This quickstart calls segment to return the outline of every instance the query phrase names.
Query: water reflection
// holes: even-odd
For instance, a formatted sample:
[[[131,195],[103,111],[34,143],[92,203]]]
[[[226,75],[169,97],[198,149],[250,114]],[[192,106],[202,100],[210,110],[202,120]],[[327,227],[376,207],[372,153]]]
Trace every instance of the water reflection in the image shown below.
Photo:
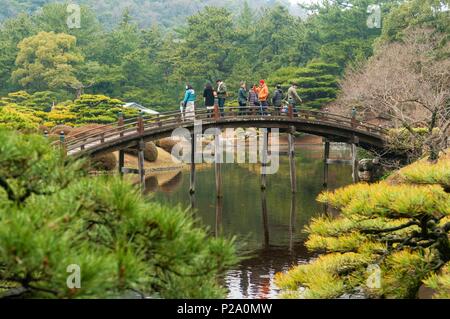
[[[294,248],[294,236],[295,232],[296,212],[296,195],[292,193],[291,202],[290,221],[289,229],[290,241],[289,248],[290,252],[293,252]]]
[[[268,223],[268,214],[267,201],[266,192],[267,191],[263,190],[261,191],[262,215],[263,224],[264,236],[264,247],[262,248],[267,249],[270,245],[269,225]]]
[[[194,207],[197,215],[204,224],[210,227],[212,236],[238,236],[240,243],[245,243],[245,249],[251,251],[251,256],[226,275],[225,282],[229,291],[228,298],[275,298],[278,292],[273,282],[276,272],[284,271],[299,263],[307,263],[312,257],[303,245],[307,235],[302,231],[313,217],[326,213],[326,207],[315,200],[323,189],[323,145],[307,148],[299,147],[296,159],[298,191],[297,195],[292,195],[290,186],[289,157],[281,157],[280,162],[280,171],[275,175],[267,176],[268,188],[261,192],[261,179],[258,165],[222,165],[223,185],[223,198],[217,198],[215,191],[214,165],[199,165],[197,169],[195,198],[189,195],[189,170],[171,176],[164,176],[165,180],[152,196],[156,200],[173,206]],[[351,167],[330,165],[329,174],[330,187],[335,188],[351,183]],[[350,154],[347,148],[338,149],[334,148],[331,155],[337,158],[345,158]]]
[[[221,197],[217,197],[216,200],[216,213],[215,232],[215,236],[217,237],[222,236],[223,232],[223,224],[222,226],[223,220],[223,198]]]

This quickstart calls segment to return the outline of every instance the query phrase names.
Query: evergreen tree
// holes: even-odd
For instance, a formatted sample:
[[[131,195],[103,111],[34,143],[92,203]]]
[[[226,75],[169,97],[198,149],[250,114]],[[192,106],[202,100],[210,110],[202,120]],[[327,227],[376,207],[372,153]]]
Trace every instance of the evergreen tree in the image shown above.
[[[299,87],[297,91],[302,98],[303,101],[302,108],[311,109],[318,109],[336,99],[338,92],[338,80],[339,66],[336,64],[328,64],[318,61],[313,61],[305,67],[292,67],[282,68],[275,72],[268,78],[268,82],[272,84],[272,85],[281,84],[286,92],[292,83],[296,83]]]
[[[231,241],[209,237],[205,229],[196,228],[194,219],[178,209],[172,209],[143,200],[138,190],[126,182],[115,178],[93,178],[86,175],[83,162],[68,160],[59,150],[54,150],[43,137],[23,135],[1,129],[0,134],[0,235],[0,296],[22,296],[34,298],[98,298],[143,296],[169,298],[211,298],[224,297],[224,291],[217,282],[217,276],[236,262],[234,245]],[[78,265],[81,270],[81,287],[72,287],[67,284],[69,265]]]
[[[443,158],[436,166],[426,162],[415,164],[400,171],[395,177],[396,183],[384,182],[373,185],[358,184],[332,192],[326,192],[319,197],[319,201],[340,212],[340,216],[335,218],[327,216],[314,219],[308,228],[309,238],[306,244],[311,251],[323,253],[319,258],[310,264],[297,266],[287,273],[277,275],[277,284],[285,290],[285,296],[295,298],[338,298],[346,294],[363,294],[368,297],[377,298],[417,298],[419,289],[424,285],[435,289],[434,298],[449,298],[450,246],[449,242],[450,228],[450,194],[443,189],[449,190],[450,182],[448,171],[450,162],[449,158]]]

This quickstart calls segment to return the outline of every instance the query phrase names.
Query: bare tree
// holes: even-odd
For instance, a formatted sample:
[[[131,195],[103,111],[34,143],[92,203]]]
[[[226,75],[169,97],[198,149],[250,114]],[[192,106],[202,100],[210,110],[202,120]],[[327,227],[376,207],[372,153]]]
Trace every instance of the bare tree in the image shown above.
[[[380,44],[374,56],[364,65],[350,69],[341,84],[342,92],[337,102],[330,107],[334,111],[345,112],[353,107],[357,108],[361,117],[365,120],[378,119],[382,125],[392,129],[397,133],[396,138],[392,138],[392,147],[411,151],[415,156],[422,155],[424,150],[429,153],[429,161],[436,161],[441,151],[446,149],[450,132],[450,44],[445,42],[445,36],[429,29],[410,29],[406,34],[402,42]]]

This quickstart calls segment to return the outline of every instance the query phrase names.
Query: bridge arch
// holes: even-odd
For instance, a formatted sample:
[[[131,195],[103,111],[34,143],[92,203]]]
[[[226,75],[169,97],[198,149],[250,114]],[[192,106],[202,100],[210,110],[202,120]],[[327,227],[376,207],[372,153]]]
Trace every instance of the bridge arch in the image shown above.
[[[312,111],[301,111],[297,114],[280,114],[273,110],[267,112],[267,115],[251,114],[240,115],[238,109],[231,108],[222,116],[212,114],[204,109],[197,111],[194,118],[183,118],[180,112],[170,112],[154,116],[140,117],[127,120],[119,120],[118,125],[108,125],[85,132],[81,135],[76,135],[67,140],[65,145],[68,156],[90,156],[124,149],[137,146],[141,141],[148,142],[171,136],[173,131],[178,128],[184,128],[193,132],[197,123],[201,121],[202,133],[209,128],[275,128],[283,132],[288,132],[294,127],[296,131],[323,137],[334,142],[356,143],[364,149],[380,151],[385,147],[387,136],[386,130],[371,124],[359,122],[354,119],[335,114]]]

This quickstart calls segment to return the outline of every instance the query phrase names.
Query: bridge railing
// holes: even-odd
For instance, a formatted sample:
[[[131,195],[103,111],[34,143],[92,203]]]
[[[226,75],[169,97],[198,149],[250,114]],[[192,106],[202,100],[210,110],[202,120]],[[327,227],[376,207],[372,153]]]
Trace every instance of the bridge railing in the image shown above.
[[[341,115],[318,111],[302,110],[295,111],[291,106],[286,114],[281,108],[267,107],[269,108],[253,107],[227,107],[222,111],[216,106],[214,110],[208,110],[204,108],[196,109],[194,113],[175,111],[164,112],[157,115],[141,115],[136,118],[126,119],[120,118],[116,124],[101,125],[68,137],[64,144],[65,149],[69,154],[83,151],[99,144],[108,142],[125,137],[142,135],[146,131],[182,126],[188,125],[195,120],[200,120],[208,122],[218,122],[246,118],[250,120],[257,118],[270,117],[271,119],[296,120],[315,122],[337,126],[351,128],[356,131],[366,132],[378,135],[385,135],[387,130],[375,125],[358,121],[354,118],[345,117]]]

